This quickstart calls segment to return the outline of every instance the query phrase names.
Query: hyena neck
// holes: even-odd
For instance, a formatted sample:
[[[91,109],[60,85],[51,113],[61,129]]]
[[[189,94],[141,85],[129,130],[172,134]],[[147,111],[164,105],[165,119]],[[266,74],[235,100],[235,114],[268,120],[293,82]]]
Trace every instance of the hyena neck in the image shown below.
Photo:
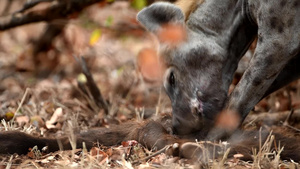
[[[257,28],[254,23],[248,12],[247,0],[207,0],[200,4],[199,6],[195,11],[191,13],[187,21],[187,26],[192,30],[198,33],[200,37],[199,36],[199,41],[207,39],[213,40],[215,45],[221,46],[222,51],[220,52],[223,58],[222,69],[222,87],[227,91],[232,81],[233,77],[236,70],[240,59],[248,49],[255,37],[257,32]]]

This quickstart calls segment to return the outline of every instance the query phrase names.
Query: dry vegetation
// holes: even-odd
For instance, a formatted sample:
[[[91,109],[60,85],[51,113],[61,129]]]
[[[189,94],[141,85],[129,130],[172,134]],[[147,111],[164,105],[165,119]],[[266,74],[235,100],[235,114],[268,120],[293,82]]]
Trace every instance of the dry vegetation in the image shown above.
[[[117,124],[131,120],[142,120],[158,114],[171,113],[170,102],[156,78],[159,73],[155,64],[157,59],[152,57],[153,49],[157,48],[157,43],[153,36],[143,30],[135,20],[137,10],[133,9],[128,2],[117,2],[110,5],[104,4],[96,4],[88,8],[74,19],[53,21],[53,25],[64,25],[60,35],[53,40],[52,44],[42,51],[36,52],[36,45],[48,25],[42,23],[23,26],[6,31],[0,33],[0,132],[8,130],[19,130],[36,136],[47,137],[55,137],[63,135],[69,135],[72,144],[74,133],[96,127],[108,127],[112,124]],[[161,151],[155,152],[150,151],[135,141],[129,140],[113,147],[95,146],[92,150],[76,149],[65,151],[60,151],[48,154],[38,151],[33,147],[27,155],[0,155],[0,168],[41,168],[45,167],[54,168],[183,168],[298,168],[298,163],[280,160],[280,147],[278,147],[279,152],[275,152],[269,148],[275,138],[270,135],[267,143],[261,143],[261,150],[253,150],[253,161],[247,162],[238,159],[242,154],[238,154],[233,158],[226,158],[226,144],[220,143],[224,150],[224,155],[213,160],[209,159],[203,162],[169,157]],[[283,133],[288,136],[299,137],[300,97],[300,82],[298,81],[273,94],[259,103],[253,112],[245,122],[245,129],[257,129],[261,127]],[[107,113],[89,93],[82,92],[80,85],[85,82],[85,77],[81,74],[81,65],[75,60],[83,55],[95,81],[108,105]],[[296,111],[286,120],[292,109]],[[19,9],[15,3],[11,10]],[[4,1],[0,1],[0,12],[3,5]],[[232,86],[232,88],[238,79],[238,74]],[[247,54],[251,55],[251,51]]]

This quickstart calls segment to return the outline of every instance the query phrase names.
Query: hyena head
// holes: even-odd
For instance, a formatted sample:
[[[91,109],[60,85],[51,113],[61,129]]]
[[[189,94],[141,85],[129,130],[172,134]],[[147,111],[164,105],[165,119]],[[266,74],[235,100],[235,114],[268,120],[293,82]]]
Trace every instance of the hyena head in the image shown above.
[[[138,14],[137,19],[147,30],[153,32],[160,39],[163,33],[168,34],[168,26],[173,25],[178,26],[186,31],[181,33],[186,35],[183,41],[175,45],[165,41],[160,41],[160,55],[167,67],[164,77],[164,87],[172,102],[173,118],[172,122],[175,133],[181,135],[190,134],[208,127],[214,119],[215,115],[223,109],[227,94],[227,87],[222,87],[222,67],[224,60],[221,54],[221,48],[209,39],[201,39],[202,37],[185,23],[185,19],[181,10],[177,7],[169,3],[159,2],[161,3],[156,3],[144,9]]]

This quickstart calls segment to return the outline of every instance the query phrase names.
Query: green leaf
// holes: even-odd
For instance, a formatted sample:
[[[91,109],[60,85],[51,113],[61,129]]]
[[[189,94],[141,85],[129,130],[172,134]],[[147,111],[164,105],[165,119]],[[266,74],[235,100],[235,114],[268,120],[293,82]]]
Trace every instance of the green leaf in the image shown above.
[[[106,27],[110,27],[112,25],[113,21],[113,17],[111,16],[109,16],[105,21],[105,25]]]
[[[131,4],[132,7],[136,9],[140,10],[147,6],[147,0],[133,0]]]

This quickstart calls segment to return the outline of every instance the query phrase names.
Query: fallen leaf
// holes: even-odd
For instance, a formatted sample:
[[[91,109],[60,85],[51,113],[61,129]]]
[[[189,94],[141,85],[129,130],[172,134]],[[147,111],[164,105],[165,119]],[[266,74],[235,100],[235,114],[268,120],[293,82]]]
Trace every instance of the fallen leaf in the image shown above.
[[[14,116],[14,113],[10,111],[6,112],[5,115],[6,121],[7,121],[11,120]]]
[[[27,116],[17,116],[15,119],[16,123],[17,122],[19,126],[23,126],[21,125],[26,124],[29,122],[29,117]]]
[[[50,120],[46,121],[46,126],[48,129],[55,128],[57,127],[54,125],[53,124],[57,122],[58,122],[59,119],[63,116],[63,112],[62,108],[57,108],[53,114]]]
[[[92,46],[94,46],[99,40],[101,36],[102,32],[100,29],[95,29],[92,33],[90,37],[89,45],[90,44]]]
[[[123,141],[121,144],[123,147],[134,146],[138,144],[139,143],[135,140],[131,140],[127,141]]]
[[[39,128],[44,127],[45,126],[45,122],[44,121],[40,116],[36,115],[37,116],[32,116],[30,119],[30,124],[31,124]]]

